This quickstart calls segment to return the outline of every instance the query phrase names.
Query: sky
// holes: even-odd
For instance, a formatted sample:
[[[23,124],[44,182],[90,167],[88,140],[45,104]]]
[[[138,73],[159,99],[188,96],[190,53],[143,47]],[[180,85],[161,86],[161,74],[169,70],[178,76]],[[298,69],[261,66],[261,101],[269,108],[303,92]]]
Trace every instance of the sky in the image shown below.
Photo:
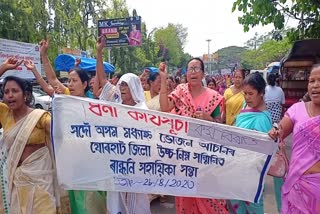
[[[206,40],[211,39],[210,45],[210,54],[224,47],[233,46],[244,46],[245,42],[254,37],[256,32],[260,35],[269,32],[273,29],[273,25],[255,27],[246,33],[243,30],[243,26],[238,23],[238,16],[242,14],[240,12],[232,13],[232,7],[234,0],[195,0],[191,1],[187,0],[126,0],[130,12],[131,14],[133,9],[136,9],[138,14],[146,24],[147,28],[147,33],[156,27],[166,27],[168,23],[181,24],[188,29],[188,33],[187,42],[184,51],[194,56],[201,56],[208,53],[208,43]]]

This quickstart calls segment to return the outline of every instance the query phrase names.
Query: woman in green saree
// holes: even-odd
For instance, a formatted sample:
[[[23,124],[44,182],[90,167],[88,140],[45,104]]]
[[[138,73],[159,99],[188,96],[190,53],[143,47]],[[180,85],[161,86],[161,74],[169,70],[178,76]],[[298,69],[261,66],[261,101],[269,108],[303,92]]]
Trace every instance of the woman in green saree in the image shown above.
[[[253,73],[246,77],[243,84],[243,90],[244,94],[245,102],[238,116],[236,117],[235,126],[238,127],[251,130],[254,130],[267,133],[271,130],[272,126],[272,122],[271,115],[267,109],[263,98],[265,91],[266,84],[264,79],[259,74]],[[261,196],[259,203],[251,203],[246,201],[234,200],[229,200],[228,204],[229,212],[231,214],[264,214],[264,207],[263,196]]]
[[[84,97],[86,93],[89,89],[88,82],[89,84],[89,77],[84,71],[79,68],[75,68],[70,71],[68,77],[68,87],[62,84],[57,78],[50,63],[47,53],[49,46],[49,40],[42,40],[40,43],[40,52],[42,61],[47,78],[49,82],[56,90],[68,95]],[[70,190],[69,192],[68,190],[71,209],[73,214],[97,214],[106,213],[106,192],[96,191]]]

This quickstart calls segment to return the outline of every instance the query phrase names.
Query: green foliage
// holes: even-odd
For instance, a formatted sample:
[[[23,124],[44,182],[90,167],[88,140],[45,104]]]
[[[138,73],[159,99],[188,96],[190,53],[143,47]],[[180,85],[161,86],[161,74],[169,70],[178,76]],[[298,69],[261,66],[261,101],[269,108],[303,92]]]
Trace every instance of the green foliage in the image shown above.
[[[168,61],[173,65],[178,66],[176,67],[181,67],[185,59],[184,60],[185,54],[184,56],[183,48],[185,44],[187,35],[187,29],[185,28],[180,24],[174,25],[176,24],[168,24],[168,26],[164,28],[157,29],[154,35],[155,39],[155,43],[159,46],[159,50],[158,57],[163,61]]]
[[[246,52],[246,49],[242,47],[232,46],[224,48],[218,50],[218,63],[214,65],[213,69],[215,70],[227,68],[231,68],[235,66],[235,64],[239,64],[241,62],[244,52]]]
[[[35,42],[45,34],[46,26],[47,26],[48,14],[46,10],[44,1],[38,0],[25,0],[21,1],[13,0],[2,0],[0,3],[0,37],[9,39],[13,40],[17,40],[25,42]]]
[[[264,35],[259,35],[257,34],[252,38],[246,42],[246,47],[238,47],[234,46],[223,48],[218,51],[218,63],[214,65],[214,70],[217,70],[225,68],[234,68],[235,64],[239,67],[251,70],[252,69],[265,69],[266,65],[272,62],[281,60],[292,46],[292,43],[288,37],[278,41],[272,39],[273,31]],[[288,31],[280,32],[281,33],[285,33]]]
[[[239,19],[239,23],[243,25],[245,31],[249,31],[250,27],[253,27],[259,24],[265,25],[269,24],[273,24],[276,30],[283,29],[288,18],[292,18],[298,20],[299,23],[297,29],[293,29],[289,31],[287,35],[291,41],[299,39],[310,38],[319,38],[320,28],[320,1],[314,0],[244,0],[234,0],[232,11],[238,10],[243,12],[243,15]]]
[[[97,25],[97,20],[104,19],[119,18],[139,15],[137,10],[133,10],[130,15],[125,0],[26,0],[0,0],[0,38],[3,38],[25,42],[34,43],[38,43],[42,38],[50,37],[50,44],[49,57],[52,63],[56,56],[60,53],[62,48],[65,47],[87,51],[94,57],[96,50],[96,40],[98,36]],[[111,53],[111,63],[114,64],[118,71],[123,73],[130,72],[140,72],[145,66],[157,66],[162,58],[157,55],[162,51],[160,44],[164,44],[169,54],[167,60],[173,65],[178,66],[185,61],[187,56],[183,51],[187,35],[187,30],[181,25],[176,25],[170,24],[167,29],[154,29],[148,33],[147,26],[142,22],[142,47],[130,47],[112,48]],[[155,34],[159,30],[165,39],[155,39]],[[104,60],[108,61],[107,50],[104,53]]]
[[[49,0],[49,9],[52,13],[51,19],[53,19],[51,25],[48,30],[50,34],[60,33],[54,37],[53,42],[61,48],[64,47],[68,47],[83,50],[85,51],[94,47],[88,46],[94,44],[97,36],[96,29],[96,23],[91,23],[96,21],[101,15],[101,10],[96,8],[104,8],[105,6],[103,2],[99,0]]]
[[[248,50],[244,52],[241,61],[241,66],[246,69],[264,69],[266,66],[268,64],[275,61],[279,61],[283,58],[290,48],[291,48],[292,44],[289,40],[289,38],[284,39],[280,41],[270,40],[263,42],[257,50]]]

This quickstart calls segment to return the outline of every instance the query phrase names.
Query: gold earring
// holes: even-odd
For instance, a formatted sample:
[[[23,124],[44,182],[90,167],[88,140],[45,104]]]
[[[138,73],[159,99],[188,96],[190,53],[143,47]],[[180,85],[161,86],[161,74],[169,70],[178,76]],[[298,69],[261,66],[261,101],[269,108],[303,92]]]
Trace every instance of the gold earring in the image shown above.
[[[27,98],[25,96],[24,99],[25,103],[27,100]]]

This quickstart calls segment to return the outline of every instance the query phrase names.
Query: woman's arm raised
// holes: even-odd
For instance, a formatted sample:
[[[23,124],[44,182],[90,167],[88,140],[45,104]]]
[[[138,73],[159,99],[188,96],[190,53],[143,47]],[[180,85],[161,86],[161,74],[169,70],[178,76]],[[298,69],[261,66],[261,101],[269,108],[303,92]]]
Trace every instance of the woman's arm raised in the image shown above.
[[[22,64],[23,60],[20,61],[14,57],[11,57],[7,59],[0,65],[0,76],[2,76],[6,71],[11,70],[16,68],[20,65]]]
[[[64,92],[66,88],[58,79],[52,67],[49,59],[47,53],[49,46],[49,39],[45,40],[44,38],[40,43],[40,53],[44,69],[47,79],[51,86],[57,90],[62,92],[62,93]]]
[[[161,62],[159,66],[159,73],[161,80],[160,98],[160,105],[161,111],[165,112],[169,112],[170,111],[174,108],[174,104],[173,101],[169,100],[167,88],[167,69],[165,63]]]
[[[33,62],[29,60],[26,61],[24,61],[24,64],[27,69],[31,70],[34,75],[36,79],[36,80],[40,86],[43,90],[45,92],[50,96],[53,96],[54,92],[53,86],[52,88],[42,77],[37,70]]]
[[[100,36],[98,39],[96,46],[97,46],[97,52],[96,77],[96,83],[94,84],[99,84],[100,87],[104,87],[108,80],[107,79],[106,74],[104,70],[103,61],[103,49],[105,45],[105,40],[107,39],[103,36]]]

